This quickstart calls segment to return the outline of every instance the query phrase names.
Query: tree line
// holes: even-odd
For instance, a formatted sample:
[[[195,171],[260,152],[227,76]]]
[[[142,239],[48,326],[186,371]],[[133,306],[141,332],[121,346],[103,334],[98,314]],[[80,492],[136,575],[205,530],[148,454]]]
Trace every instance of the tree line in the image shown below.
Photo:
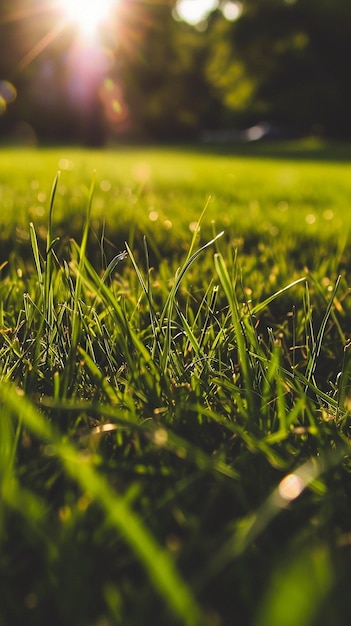
[[[198,139],[205,131],[233,131],[264,123],[279,131],[294,134],[318,133],[328,137],[351,139],[351,106],[350,55],[351,4],[342,0],[241,0],[237,20],[227,20],[221,8],[229,0],[221,0],[218,7],[196,28],[175,18],[176,0],[149,2],[145,0],[119,0],[107,26],[101,26],[98,43],[78,42],[74,25],[63,24],[56,3],[48,2],[45,10],[40,0],[5,0],[0,13],[0,138],[28,129],[43,141],[76,141],[98,146],[112,136],[166,141]]]

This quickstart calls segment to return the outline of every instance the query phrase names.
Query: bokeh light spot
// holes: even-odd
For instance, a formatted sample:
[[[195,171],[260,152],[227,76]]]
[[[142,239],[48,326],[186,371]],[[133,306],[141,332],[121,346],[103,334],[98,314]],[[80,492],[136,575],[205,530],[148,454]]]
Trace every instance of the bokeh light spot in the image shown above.
[[[323,214],[324,219],[328,221],[332,220],[334,216],[334,212],[333,211],[329,209],[330,210],[325,210]]]
[[[277,206],[277,207],[279,211],[284,213],[284,212],[288,211],[289,207],[289,206],[288,202],[284,201],[280,201]]]
[[[148,163],[144,162],[138,162],[133,169],[133,175],[138,182],[142,184],[148,182],[151,177],[151,169]]]
[[[122,107],[121,103],[117,100],[113,100],[112,104],[112,108],[114,112],[114,113],[119,114],[122,112]]]
[[[218,7],[218,0],[178,0],[176,7],[176,14],[180,19],[184,20],[190,24],[196,25],[207,17],[209,13]]]
[[[238,19],[241,15],[243,10],[242,4],[238,2],[231,1],[229,0],[229,1],[225,3],[222,9],[223,16],[229,21],[234,21]]]
[[[295,499],[301,494],[305,487],[303,480],[295,474],[289,474],[281,481],[279,485],[278,490],[280,497],[285,500],[290,501]]]
[[[110,191],[112,186],[110,181],[108,180],[102,180],[100,184],[100,188],[103,192],[107,192]]]
[[[119,126],[127,120],[128,116],[128,108],[123,96],[123,91],[118,82],[114,81],[110,78],[106,78],[103,82],[100,88],[100,98],[104,108],[106,119],[111,126]]]
[[[61,158],[58,164],[60,169],[63,170],[72,170],[74,166],[73,162],[68,159],[64,158]]]
[[[154,442],[157,446],[164,447],[168,442],[168,435],[167,431],[163,428],[160,428],[155,431],[153,438]]]
[[[7,108],[7,104],[13,103],[17,96],[17,92],[15,87],[9,82],[5,80],[0,80],[0,115],[4,114]]]

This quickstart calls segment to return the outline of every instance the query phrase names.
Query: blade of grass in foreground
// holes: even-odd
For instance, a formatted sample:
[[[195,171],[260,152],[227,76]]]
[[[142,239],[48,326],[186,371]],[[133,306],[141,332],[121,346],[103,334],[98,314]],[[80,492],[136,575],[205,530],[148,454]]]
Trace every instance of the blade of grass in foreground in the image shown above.
[[[78,262],[76,278],[73,297],[72,319],[71,340],[70,351],[67,360],[66,366],[62,380],[62,390],[65,396],[67,394],[73,375],[76,351],[78,345],[82,327],[82,321],[80,313],[82,290],[82,276],[85,265],[90,223],[90,218],[94,192],[95,176],[92,181],[88,196],[88,203],[82,237],[80,246],[75,246],[78,253]]]
[[[324,315],[319,329],[314,343],[310,352],[307,366],[306,371],[306,378],[309,382],[313,380],[313,375],[315,371],[319,355],[321,351],[323,339],[327,323],[331,314],[332,309],[341,278],[341,276],[339,275],[336,282],[328,303],[327,308]],[[307,393],[307,386],[306,391]]]
[[[317,493],[324,492],[325,487],[322,476],[331,469],[339,465],[349,453],[348,446],[343,446],[338,450],[316,457],[312,457],[290,473],[286,474],[268,497],[262,503],[258,508],[237,521],[232,537],[223,544],[199,579],[197,583],[199,587],[204,586],[205,582],[213,579],[228,566],[229,562],[242,556],[250,546],[252,546],[278,515],[283,511],[292,506],[295,500],[297,500],[306,489],[311,489]],[[274,625],[282,623],[274,620],[273,622],[264,622],[265,626],[269,623]],[[290,623],[300,624],[299,620]],[[285,606],[290,606],[290,603]]]
[[[333,586],[335,574],[332,555],[327,545],[322,543],[315,545],[306,546],[284,562],[283,567],[273,574],[267,591],[254,622],[254,626],[274,626],[282,624],[286,626],[309,626],[318,622],[321,608],[328,600],[328,596]]]
[[[214,255],[215,267],[229,305],[233,323],[236,339],[238,352],[238,356],[243,378],[243,383],[246,389],[246,394],[248,406],[248,412],[250,416],[255,415],[255,402],[253,384],[253,375],[248,348],[246,342],[244,331],[239,310],[239,306],[235,291],[235,285],[233,285],[223,258],[221,254],[217,253]]]
[[[74,446],[62,440],[49,423],[35,408],[24,395],[12,386],[2,383],[1,388],[2,401],[4,409],[16,415],[33,434],[49,443],[53,446],[67,473],[81,488],[92,496],[104,512],[111,526],[122,535],[139,559],[155,588],[162,597],[170,609],[181,619],[184,626],[196,626],[202,623],[201,614],[195,599],[178,572],[169,554],[159,545],[130,508],[126,501],[113,490],[105,479],[87,462],[82,463],[81,456]]]

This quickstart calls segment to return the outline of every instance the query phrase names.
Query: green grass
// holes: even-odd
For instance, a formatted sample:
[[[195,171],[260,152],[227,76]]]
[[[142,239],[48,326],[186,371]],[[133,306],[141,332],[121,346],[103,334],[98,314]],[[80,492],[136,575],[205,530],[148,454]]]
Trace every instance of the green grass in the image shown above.
[[[344,149],[330,151],[330,159],[326,148],[306,148],[303,158],[300,145],[280,150],[247,146],[240,149],[245,154],[213,153],[208,150],[155,148],[133,149],[123,148],[101,152],[64,148],[19,151],[3,149],[0,155],[1,180],[0,193],[2,210],[0,220],[2,242],[10,235],[24,245],[28,239],[28,222],[34,220],[40,237],[47,226],[48,204],[52,180],[58,169],[63,170],[55,202],[56,233],[78,237],[93,174],[96,170],[96,186],[92,226],[99,237],[106,222],[107,234],[114,245],[123,243],[127,236],[138,242],[143,235],[148,235],[149,245],[160,260],[164,254],[170,255],[179,249],[179,240],[184,238],[182,252],[186,252],[189,233],[204,207],[208,203],[206,218],[203,228],[211,235],[211,221],[215,221],[217,231],[225,229],[227,238],[236,241],[245,237],[248,244],[257,245],[257,232],[268,245],[284,237],[284,248],[292,249],[296,243],[296,237],[337,238],[347,230],[350,221],[348,208],[351,189],[349,166]],[[302,261],[312,261],[306,250]]]
[[[351,610],[348,589],[350,550],[350,389],[348,251],[349,156],[346,147],[297,146],[243,146],[233,155],[208,150],[128,149],[95,153],[63,148],[21,152],[5,150],[1,153],[2,255],[0,294],[0,625],[108,626],[113,625],[258,626],[350,624]]]

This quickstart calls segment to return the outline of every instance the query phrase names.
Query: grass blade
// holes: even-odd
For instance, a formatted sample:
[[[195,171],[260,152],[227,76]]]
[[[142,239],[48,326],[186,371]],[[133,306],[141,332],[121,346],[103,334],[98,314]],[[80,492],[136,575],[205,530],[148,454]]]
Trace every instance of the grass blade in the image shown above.
[[[242,324],[238,303],[235,291],[235,285],[233,285],[230,279],[226,265],[221,254],[216,252],[215,257],[215,267],[230,307],[237,345],[239,364],[241,369],[248,403],[249,415],[253,417],[256,411],[256,404],[254,394],[253,373],[249,355],[248,347],[246,341],[244,328]]]
[[[196,626],[201,624],[201,614],[195,599],[177,571],[172,559],[168,553],[160,546],[142,523],[129,507],[124,498],[119,496],[91,464],[82,462],[81,456],[75,448],[60,437],[49,423],[33,406],[25,397],[11,386],[2,384],[1,389],[4,407],[23,420],[23,424],[35,435],[53,446],[66,471],[84,491],[90,494],[103,510],[110,525],[123,536],[141,562],[154,586],[171,610],[175,612],[185,626]]]

